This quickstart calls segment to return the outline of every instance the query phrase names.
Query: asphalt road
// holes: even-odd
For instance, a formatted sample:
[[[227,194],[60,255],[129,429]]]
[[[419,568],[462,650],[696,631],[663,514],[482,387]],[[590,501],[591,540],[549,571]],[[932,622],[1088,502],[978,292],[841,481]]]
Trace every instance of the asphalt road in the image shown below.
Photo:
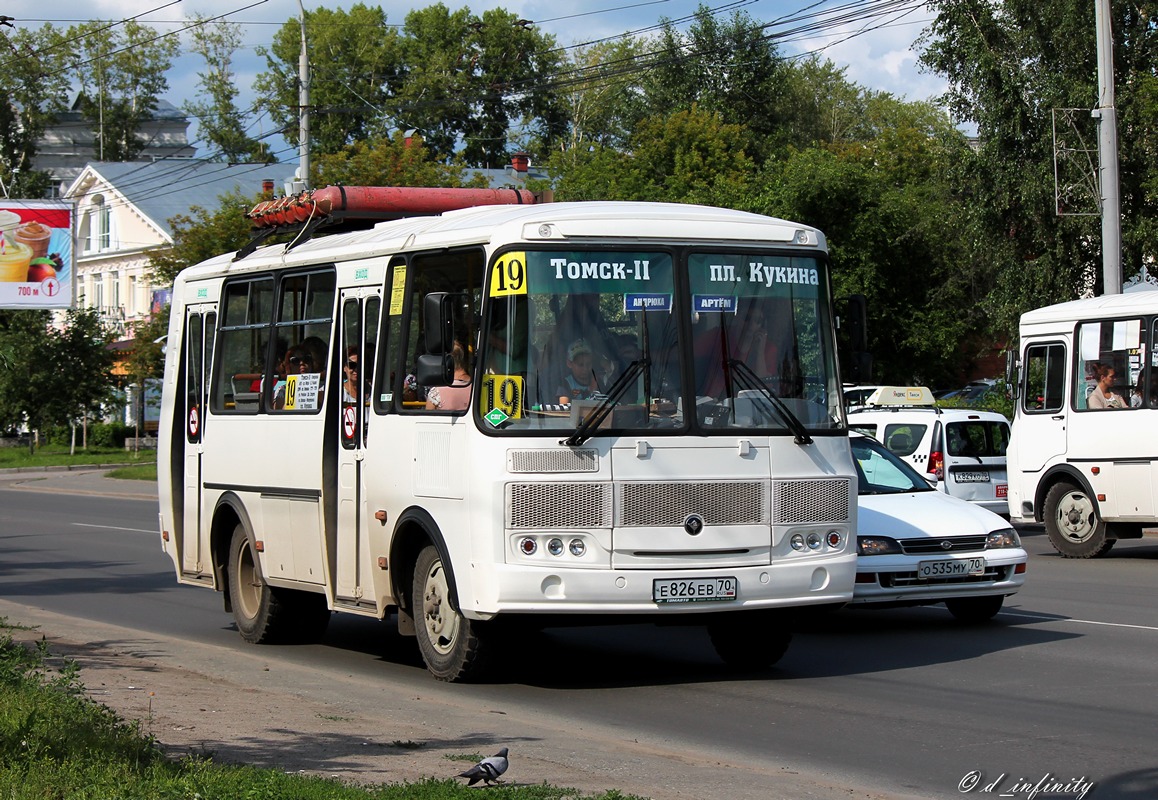
[[[550,631],[529,641],[508,659],[501,682],[468,687],[438,684],[424,672],[413,645],[381,623],[338,614],[322,646],[262,649],[264,658],[363,679],[369,686],[436,697],[442,702],[500,703],[580,727],[599,728],[754,765],[774,757],[806,766],[846,785],[929,798],[968,795],[1050,798],[1079,797],[1086,780],[1096,785],[1083,796],[1101,799],[1158,797],[1158,617],[1152,593],[1158,581],[1158,539],[1120,543],[1109,557],[1089,562],[1057,558],[1039,529],[1022,532],[1031,557],[1026,587],[989,626],[957,625],[943,608],[840,612],[802,627],[779,666],[765,674],[736,676],[723,669],[702,630],[643,626]],[[155,503],[106,491],[94,495],[31,491],[0,480],[0,598],[34,608],[247,653],[215,593],[177,585],[157,540]],[[1042,781],[1062,786],[1054,792],[1041,792]]]

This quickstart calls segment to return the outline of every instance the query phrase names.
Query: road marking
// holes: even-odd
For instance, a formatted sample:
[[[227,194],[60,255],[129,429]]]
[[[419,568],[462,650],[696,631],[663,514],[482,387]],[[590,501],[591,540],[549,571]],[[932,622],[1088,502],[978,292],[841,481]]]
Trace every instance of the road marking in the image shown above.
[[[135,532],[150,533],[157,533],[157,530],[147,529],[140,529],[117,526],[98,525],[94,524],[80,523],[73,522],[72,525],[82,527],[106,529]]]
[[[1044,615],[1021,613],[1006,611],[1002,611],[999,615],[1004,616],[1020,617],[1044,621],[1068,622],[1113,627],[1145,630],[1154,631],[1158,631],[1158,626],[1152,626],[1087,620],[1067,617]]]

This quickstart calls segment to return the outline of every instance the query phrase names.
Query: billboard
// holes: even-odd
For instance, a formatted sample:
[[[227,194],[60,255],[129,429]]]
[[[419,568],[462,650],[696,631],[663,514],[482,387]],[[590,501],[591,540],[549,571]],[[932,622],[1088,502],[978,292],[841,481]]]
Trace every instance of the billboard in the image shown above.
[[[73,224],[74,205],[70,202],[51,200],[10,200],[0,198],[0,308],[50,309],[71,307],[74,300],[75,276]]]

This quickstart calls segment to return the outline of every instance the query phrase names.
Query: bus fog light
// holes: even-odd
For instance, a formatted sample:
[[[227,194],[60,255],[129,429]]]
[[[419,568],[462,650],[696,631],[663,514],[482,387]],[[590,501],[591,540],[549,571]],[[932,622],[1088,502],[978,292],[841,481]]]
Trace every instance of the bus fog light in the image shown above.
[[[836,530],[830,530],[827,534],[827,542],[830,548],[839,548],[843,541],[842,534]]]
[[[581,557],[585,554],[586,546],[582,539],[574,538],[569,543],[568,547],[571,554],[576,557]]]
[[[537,550],[538,545],[535,539],[531,537],[524,537],[519,544],[519,548],[522,553],[529,556],[534,554]]]
[[[813,550],[817,550],[821,548],[823,542],[820,534],[816,532],[810,532],[807,537],[807,546]]]
[[[562,554],[564,550],[564,542],[559,538],[551,538],[546,545],[549,553],[554,556],[558,556]]]
[[[805,541],[803,535],[797,533],[792,535],[790,542],[792,548],[798,551],[804,551],[806,547]]]

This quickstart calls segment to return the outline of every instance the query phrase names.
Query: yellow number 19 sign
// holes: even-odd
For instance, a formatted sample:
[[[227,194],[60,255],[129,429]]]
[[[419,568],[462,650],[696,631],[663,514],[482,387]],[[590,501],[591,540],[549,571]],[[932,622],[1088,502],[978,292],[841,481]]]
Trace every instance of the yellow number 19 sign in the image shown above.
[[[490,297],[501,297],[527,294],[526,253],[521,251],[504,253],[494,263],[492,267],[489,293]]]

